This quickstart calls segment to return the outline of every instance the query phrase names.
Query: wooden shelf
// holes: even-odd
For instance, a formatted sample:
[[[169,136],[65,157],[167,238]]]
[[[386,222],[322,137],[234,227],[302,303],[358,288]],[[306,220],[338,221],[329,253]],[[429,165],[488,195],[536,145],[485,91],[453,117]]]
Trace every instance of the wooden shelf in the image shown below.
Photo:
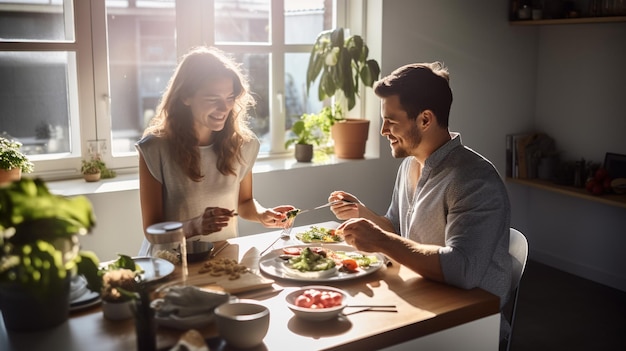
[[[626,208],[626,194],[606,194],[598,196],[593,195],[587,192],[585,188],[580,188],[555,184],[551,182],[542,180],[533,179],[506,178],[506,181],[512,183],[520,184],[558,193],[576,197],[613,206]]]
[[[548,25],[571,24],[601,23],[626,22],[626,16],[607,16],[603,17],[587,17],[571,18],[553,19],[531,20],[513,20],[509,22],[512,25],[529,26]]]

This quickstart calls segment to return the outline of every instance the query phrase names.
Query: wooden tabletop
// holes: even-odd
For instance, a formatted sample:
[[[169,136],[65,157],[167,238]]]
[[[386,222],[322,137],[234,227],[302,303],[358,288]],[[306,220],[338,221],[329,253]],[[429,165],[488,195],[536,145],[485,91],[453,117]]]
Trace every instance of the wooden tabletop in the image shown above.
[[[391,261],[389,266],[384,267],[373,273],[356,279],[324,283],[344,290],[349,294],[348,304],[396,304],[398,312],[362,312],[340,317],[336,320],[321,322],[310,322],[297,319],[284,303],[285,295],[296,287],[304,285],[318,285],[280,279],[275,277],[266,277],[275,281],[270,287],[237,294],[239,298],[252,298],[268,306],[270,310],[270,327],[263,344],[257,350],[278,350],[290,345],[299,350],[352,350],[379,349],[500,313],[498,297],[479,289],[464,290],[427,280],[396,262]],[[3,327],[0,331],[0,345],[7,344],[11,350],[135,350],[134,320],[110,321],[103,318],[100,306],[95,307],[72,314],[68,322],[52,330],[33,333],[7,333]],[[245,265],[254,269],[258,268],[259,254],[277,237],[278,231],[229,239],[227,246],[216,257],[235,258]],[[159,349],[166,350],[175,343],[183,332],[165,327],[158,327],[157,344]],[[200,331],[209,339],[220,344],[217,349],[229,349],[217,336],[214,324]],[[197,276],[198,264],[189,265],[189,279]],[[287,240],[280,239],[274,248],[291,243]],[[180,266],[170,279],[180,279]]]

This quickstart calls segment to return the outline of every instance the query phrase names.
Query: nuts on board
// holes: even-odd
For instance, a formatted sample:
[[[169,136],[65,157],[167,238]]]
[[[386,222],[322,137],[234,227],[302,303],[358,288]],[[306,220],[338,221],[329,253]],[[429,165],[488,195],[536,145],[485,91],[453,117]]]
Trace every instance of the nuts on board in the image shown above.
[[[240,278],[241,274],[248,272],[250,270],[245,265],[239,264],[236,260],[227,258],[214,258],[204,262],[202,266],[199,270],[199,273],[208,273],[212,276],[222,276],[227,275],[230,280],[234,280]]]

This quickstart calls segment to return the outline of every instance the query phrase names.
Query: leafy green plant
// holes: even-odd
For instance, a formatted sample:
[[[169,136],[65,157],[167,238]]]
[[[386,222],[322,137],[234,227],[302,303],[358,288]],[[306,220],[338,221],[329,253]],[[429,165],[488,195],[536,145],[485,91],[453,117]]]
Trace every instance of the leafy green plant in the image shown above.
[[[123,254],[118,254],[118,259],[107,265],[100,268],[99,275],[102,277],[100,290],[102,300],[110,302],[121,302],[128,301],[135,298],[138,298],[137,293],[141,281],[140,276],[141,270],[131,257]]]
[[[22,144],[18,141],[0,137],[0,169],[9,170],[16,168],[20,168],[23,173],[31,173],[34,169],[34,165],[21,150]]]
[[[116,172],[114,170],[107,168],[105,162],[101,159],[99,155],[96,155],[86,160],[81,160],[81,174],[94,174],[101,173],[101,178],[112,178],[116,176]]]
[[[303,114],[298,121],[293,124],[291,130],[295,136],[285,141],[285,148],[287,148],[293,144],[302,144],[321,145],[327,142],[330,131],[330,127],[332,122],[325,114],[321,113],[317,114]]]
[[[336,103],[332,106],[324,106],[318,114],[321,119],[325,120],[325,127],[324,132],[328,134],[330,133],[330,127],[336,123],[345,120],[344,114],[340,104]]]
[[[17,285],[24,287],[35,296],[45,296],[62,287],[69,277],[78,274],[85,276],[89,290],[97,291],[101,280],[98,274],[98,258],[92,251],[79,251],[78,236],[87,234],[95,225],[95,217],[91,204],[85,196],[66,197],[50,193],[43,180],[23,178],[0,189],[0,288],[5,289]]]
[[[307,93],[315,80],[320,77],[318,89],[318,97],[320,101],[333,97],[339,91],[343,93],[343,97],[347,100],[347,107],[348,111],[352,110],[356,104],[356,98],[359,93],[359,83],[371,88],[373,84],[378,78],[380,73],[380,67],[377,61],[368,58],[369,49],[360,35],[352,35],[345,38],[343,27],[330,30],[322,31],[317,37],[310,54],[306,77]]]

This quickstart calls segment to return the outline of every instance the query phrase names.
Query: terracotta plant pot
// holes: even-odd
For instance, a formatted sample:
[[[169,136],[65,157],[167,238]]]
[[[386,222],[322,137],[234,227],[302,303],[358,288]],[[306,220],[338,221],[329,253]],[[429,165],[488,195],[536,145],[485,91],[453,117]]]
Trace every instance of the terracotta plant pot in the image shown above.
[[[101,177],[101,173],[95,173],[91,174],[84,174],[84,178],[86,182],[95,182],[99,181]]]
[[[364,158],[366,143],[368,138],[369,126],[370,121],[362,119],[347,119],[344,121],[336,123],[331,127],[331,134],[334,144],[335,155],[339,158],[348,159],[360,159]]]
[[[8,170],[0,169],[0,186],[7,184],[13,181],[20,180],[22,172],[20,168],[15,168]]]
[[[309,144],[296,144],[295,147],[295,157],[298,162],[311,162],[313,157],[313,145]]]

